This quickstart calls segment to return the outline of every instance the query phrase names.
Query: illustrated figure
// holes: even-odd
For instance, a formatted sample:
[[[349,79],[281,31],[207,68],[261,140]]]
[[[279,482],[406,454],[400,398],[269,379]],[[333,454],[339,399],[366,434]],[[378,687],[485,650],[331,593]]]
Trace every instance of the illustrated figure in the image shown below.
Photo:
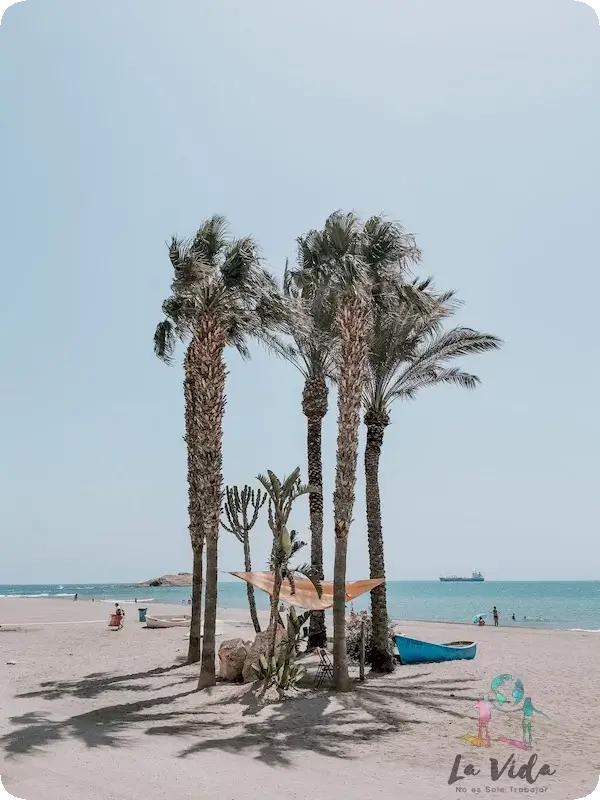
[[[481,742],[481,746],[490,747],[490,740],[489,725],[491,718],[492,705],[484,698],[476,703],[475,706],[479,711],[478,730],[478,737]]]
[[[532,749],[532,721],[534,713],[540,714],[544,716],[548,716],[545,713],[535,708],[530,697],[526,697],[522,709],[523,716],[522,720],[523,742],[528,748]]]

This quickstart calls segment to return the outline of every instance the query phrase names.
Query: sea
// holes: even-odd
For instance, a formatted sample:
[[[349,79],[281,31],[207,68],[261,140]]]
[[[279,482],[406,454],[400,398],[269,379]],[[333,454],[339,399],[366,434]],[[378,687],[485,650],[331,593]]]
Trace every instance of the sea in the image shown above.
[[[490,616],[494,605],[499,609],[501,625],[600,632],[600,581],[574,582],[507,582],[487,581],[479,583],[446,583],[438,581],[387,581],[388,610],[393,619],[472,623],[475,617],[481,614]],[[187,604],[190,593],[190,588],[144,587],[127,584],[96,583],[92,584],[28,585],[0,585],[0,610],[3,597],[57,597],[68,598],[77,593],[79,598],[105,602],[136,603],[149,606],[153,603]],[[246,584],[240,581],[224,581],[218,585],[218,606],[226,608],[247,608]],[[369,608],[369,594],[354,600],[352,607],[357,611]],[[256,591],[257,607],[268,610],[268,596],[260,591]]]

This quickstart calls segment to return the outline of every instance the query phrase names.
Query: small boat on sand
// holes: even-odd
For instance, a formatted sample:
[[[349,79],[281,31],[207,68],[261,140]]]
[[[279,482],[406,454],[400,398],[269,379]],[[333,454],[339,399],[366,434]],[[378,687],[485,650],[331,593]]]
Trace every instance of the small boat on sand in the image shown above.
[[[146,627],[151,628],[189,627],[191,622],[191,617],[188,615],[152,615],[146,614]]]
[[[426,663],[435,663],[454,660],[473,659],[476,654],[476,642],[454,642],[439,644],[426,642],[403,636],[396,636],[395,639],[401,664]]]

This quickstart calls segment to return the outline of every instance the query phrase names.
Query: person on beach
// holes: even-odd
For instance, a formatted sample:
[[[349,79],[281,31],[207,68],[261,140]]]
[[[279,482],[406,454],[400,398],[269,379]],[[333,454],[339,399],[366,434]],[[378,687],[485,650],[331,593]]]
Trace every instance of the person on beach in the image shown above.
[[[515,615],[513,612],[512,617],[512,621],[515,621],[516,620]]]
[[[499,622],[499,613],[496,607],[496,606],[493,607],[493,612],[494,626],[498,628]]]
[[[74,595],[74,601],[77,601],[78,597],[78,595],[76,592]]]
[[[119,602],[115,603],[115,613],[119,618],[121,627],[123,624],[123,622],[125,614],[124,610],[121,608]]]
[[[485,626],[486,623],[485,622],[484,618],[481,616],[479,616],[478,622],[478,626]]]

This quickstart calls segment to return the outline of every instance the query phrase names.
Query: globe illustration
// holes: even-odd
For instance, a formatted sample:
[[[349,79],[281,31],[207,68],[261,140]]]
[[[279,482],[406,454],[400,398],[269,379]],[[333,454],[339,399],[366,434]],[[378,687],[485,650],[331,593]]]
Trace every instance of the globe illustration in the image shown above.
[[[492,680],[490,685],[492,702],[496,703],[502,709],[506,710],[516,708],[523,701],[524,695],[524,687],[523,683],[520,679],[509,674],[502,674],[497,676]]]

